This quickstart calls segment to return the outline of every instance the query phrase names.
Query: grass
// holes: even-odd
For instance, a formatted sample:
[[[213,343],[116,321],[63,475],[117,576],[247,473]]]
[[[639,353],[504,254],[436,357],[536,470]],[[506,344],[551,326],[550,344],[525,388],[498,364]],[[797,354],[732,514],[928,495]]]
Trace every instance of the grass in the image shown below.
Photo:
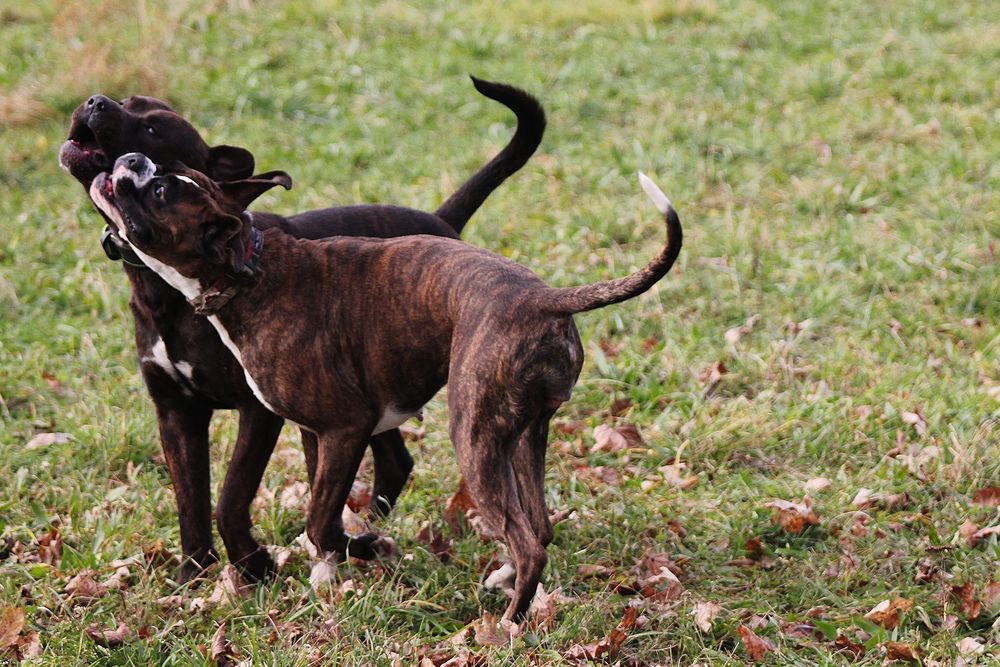
[[[34,664],[205,664],[220,623],[241,657],[259,664],[414,664],[466,655],[470,664],[568,664],[576,647],[606,639],[634,603],[643,614],[610,660],[624,664],[740,664],[752,658],[737,629],[744,625],[774,643],[765,664],[880,664],[894,641],[912,647],[924,664],[953,664],[964,638],[983,643],[987,665],[1000,653],[989,584],[1000,575],[1000,547],[994,534],[970,547],[958,531],[966,520],[985,528],[1000,522],[996,507],[974,501],[976,491],[1000,482],[997,235],[1000,205],[1000,92],[995,79],[1000,27],[989,3],[931,0],[910,3],[733,1],[492,3],[186,2],[103,2],[0,3],[0,226],[0,480],[0,546],[9,537],[16,552],[0,562],[0,607],[26,610],[22,639],[37,631],[42,649]],[[589,358],[573,399],[558,415],[546,475],[550,507],[577,513],[557,526],[544,585],[573,599],[502,647],[447,640],[484,612],[501,612],[504,597],[478,586],[498,550],[469,532],[454,534],[454,557],[442,564],[416,536],[425,521],[436,525],[458,480],[440,400],[428,407],[412,483],[381,531],[394,536],[408,558],[395,565],[344,568],[358,590],[324,598],[308,591],[308,561],[296,553],[273,585],[249,589],[241,599],[189,611],[213,586],[178,590],[169,565],[131,567],[126,587],[85,605],[65,593],[70,578],[84,572],[103,582],[116,560],[180,546],[175,511],[149,401],[136,370],[126,279],[99,249],[99,217],[54,159],[73,108],[91,92],[166,96],[215,142],[247,146],[263,169],[285,168],[297,180],[294,191],[264,199],[260,206],[286,213],[329,204],[384,201],[431,209],[508,139],[512,119],[473,91],[465,73],[512,82],[538,94],[551,122],[539,154],[485,205],[466,234],[468,241],[516,259],[558,286],[616,276],[638,267],[660,247],[662,228],[634,179],[638,169],[653,175],[679,208],[687,239],[678,265],[656,290],[628,303],[577,317]],[[281,505],[280,491],[305,476],[295,431],[286,429],[254,516],[265,543],[288,546],[304,525],[302,507]],[[627,594],[637,561],[664,553],[677,565],[685,592],[658,600]],[[802,501],[807,480],[828,478],[830,487],[811,494],[819,523],[796,535],[775,524],[768,501]],[[637,425],[644,442],[623,453],[594,451],[596,426]],[[219,414],[213,434],[213,475],[220,480],[236,433],[232,415]],[[123,619],[136,634],[119,649],[99,647],[84,633],[89,623],[112,629]],[[893,629],[863,618],[879,602],[899,597],[913,602]],[[64,542],[60,561],[38,564],[39,541],[55,525]],[[679,459],[699,480],[688,489],[671,485],[660,469]],[[860,489],[905,496],[860,510],[852,503]],[[692,611],[706,601],[722,607],[708,631],[698,630]],[[27,444],[46,431],[72,438],[38,448]],[[983,606],[978,615],[960,600],[966,583]],[[724,333],[760,316],[737,342]],[[183,597],[180,611],[155,602],[174,593]]]

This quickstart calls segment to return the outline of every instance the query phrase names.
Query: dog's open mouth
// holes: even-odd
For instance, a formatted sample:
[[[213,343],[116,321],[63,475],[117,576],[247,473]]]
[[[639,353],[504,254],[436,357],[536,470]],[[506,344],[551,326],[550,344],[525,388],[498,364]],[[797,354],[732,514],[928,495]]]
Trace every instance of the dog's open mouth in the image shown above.
[[[108,157],[98,143],[95,135],[91,129],[82,121],[78,121],[73,123],[69,133],[68,140],[74,147],[80,151],[83,157],[88,159],[96,164],[109,165]]]

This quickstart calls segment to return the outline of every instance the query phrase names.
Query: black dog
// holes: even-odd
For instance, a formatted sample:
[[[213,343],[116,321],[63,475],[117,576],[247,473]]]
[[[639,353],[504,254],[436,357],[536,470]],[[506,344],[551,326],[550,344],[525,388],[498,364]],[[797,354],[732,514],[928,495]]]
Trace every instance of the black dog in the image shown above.
[[[626,277],[573,288],[551,288],[528,269],[484,250],[450,239],[421,235],[391,239],[333,238],[322,241],[298,240],[276,229],[259,230],[245,207],[269,187],[292,184],[284,172],[219,185],[199,172],[175,166],[160,173],[144,155],[130,154],[118,159],[112,174],[100,174],[91,185],[91,197],[146,263],[204,314],[241,365],[256,396],[273,410],[318,434],[318,455],[307,521],[307,534],[324,558],[315,567],[322,571],[344,554],[370,559],[382,552],[383,541],[372,533],[349,539],[339,520],[368,438],[399,426],[447,383],[451,439],[470,492],[490,532],[505,539],[516,569],[515,591],[503,617],[518,622],[528,610],[547,559],[545,547],[553,539],[542,488],[549,421],[557,408],[568,400],[582,366],[584,352],[571,315],[627,300],[649,289],[670,270],[680,250],[682,233],[678,217],[666,196],[647,177],[639,180],[664,216],[668,238],[660,253],[640,270]]]
[[[122,260],[133,290],[130,305],[135,321],[136,341],[143,376],[155,406],[163,450],[173,484],[178,508],[184,562],[179,577],[184,582],[217,559],[211,532],[208,426],[213,410],[235,408],[239,413],[239,433],[217,506],[217,525],[230,559],[251,579],[266,576],[274,567],[269,554],[252,538],[249,508],[284,421],[262,406],[248,386],[242,369],[204,318],[196,315],[183,297],[143,264],[110,227],[101,240],[109,257]],[[230,146],[208,146],[194,128],[162,101],[147,97],[130,97],[119,104],[99,94],[87,100],[74,112],[68,139],[60,151],[60,162],[88,191],[95,175],[110,168],[120,155],[138,150],[160,162],[178,161],[222,181],[246,178],[254,172],[254,158],[248,150]],[[393,206],[348,206],[311,211],[286,219],[266,213],[253,214],[259,228],[278,226],[294,236],[313,239],[337,235],[383,237],[413,234],[428,234],[457,238],[469,218],[496,187],[525,164],[541,141],[545,126],[544,113],[535,98],[515,87],[473,79],[478,92],[511,108],[519,122],[510,144],[460,187],[434,214]],[[413,464],[396,427],[371,437],[375,476],[373,509],[386,511],[394,504],[410,473]],[[316,439],[304,430],[303,441],[311,481],[316,461]]]

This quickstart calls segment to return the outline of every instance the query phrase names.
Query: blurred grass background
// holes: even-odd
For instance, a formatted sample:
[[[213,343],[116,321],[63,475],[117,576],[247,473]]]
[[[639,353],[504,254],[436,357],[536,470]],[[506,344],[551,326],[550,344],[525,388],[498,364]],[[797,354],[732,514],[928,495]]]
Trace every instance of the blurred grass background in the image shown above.
[[[771,664],[879,664],[895,640],[944,665],[960,656],[956,640],[972,637],[995,652],[994,605],[967,619],[950,589],[972,582],[979,597],[998,573],[995,535],[970,548],[957,532],[966,520],[984,528],[1000,522],[996,508],[972,502],[976,489],[998,485],[998,196],[1000,26],[993,3],[956,1],[806,3],[738,0],[490,2],[36,2],[2,2],[0,14],[0,479],[10,480],[0,500],[2,535],[30,547],[57,522],[67,543],[59,567],[45,568],[13,556],[0,563],[0,606],[22,606],[45,647],[38,664],[207,663],[204,650],[221,621],[243,656],[266,664],[415,664],[428,655],[453,657],[467,651],[485,664],[569,663],[571,648],[607,638],[631,600],[618,585],[645,554],[663,552],[682,567],[683,597],[642,607],[648,623],[630,634],[615,659],[625,664],[740,664],[749,657],[736,629],[747,623],[776,644]],[[159,539],[178,550],[176,516],[148,399],[136,370],[126,279],[99,249],[100,217],[55,159],[73,108],[94,92],[163,96],[196,124],[209,141],[251,148],[261,169],[286,169],[297,182],[293,192],[268,195],[259,207],[286,213],[339,203],[392,202],[431,210],[508,140],[514,124],[506,110],[474,93],[466,73],[519,85],[540,97],[551,121],[539,154],[488,201],[465,233],[468,241],[511,257],[559,286],[620,275],[643,264],[661,244],[662,225],[634,181],[638,169],[652,175],[676,203],[685,227],[685,250],[671,275],[647,296],[578,318],[589,359],[574,398],[559,415],[548,470],[549,505],[578,515],[558,529],[545,582],[576,599],[507,647],[451,646],[446,638],[504,600],[476,585],[495,548],[470,535],[456,535],[455,558],[443,565],[414,537],[425,520],[436,523],[457,478],[440,402],[429,407],[413,480],[394,515],[381,526],[414,558],[394,567],[355,571],[361,592],[330,602],[307,593],[307,562],[294,558],[280,581],[232,605],[197,613],[163,610],[152,602],[174,592],[167,565],[133,578],[129,589],[81,607],[64,594],[68,578],[147,549]],[[769,499],[802,500],[804,482],[820,476],[833,483],[813,498],[821,524],[800,537],[772,527]],[[267,544],[288,544],[303,528],[302,510],[265,499],[255,516]],[[305,476],[290,429],[264,483],[275,494]],[[94,645],[82,632],[91,621],[110,628],[123,618],[149,635],[112,652]],[[594,426],[638,425],[645,443],[623,454],[594,451]],[[894,595],[915,601],[897,629],[879,630],[861,616]],[[219,415],[212,471],[220,479],[236,429],[230,415]],[[859,509],[851,502],[861,488],[907,496],[903,505]],[[679,457],[699,479],[691,489],[675,488],[659,469]],[[706,600],[724,608],[709,632],[697,629],[690,611]],[[760,540],[770,567],[740,565],[751,537]],[[38,432],[67,432],[73,440],[40,448],[25,446]],[[837,634],[868,649],[860,658],[838,653]],[[724,333],[760,316],[737,341]],[[273,638],[267,615],[291,625]],[[584,577],[580,565],[606,567],[602,577]],[[789,624],[813,624],[806,638],[789,631]]]

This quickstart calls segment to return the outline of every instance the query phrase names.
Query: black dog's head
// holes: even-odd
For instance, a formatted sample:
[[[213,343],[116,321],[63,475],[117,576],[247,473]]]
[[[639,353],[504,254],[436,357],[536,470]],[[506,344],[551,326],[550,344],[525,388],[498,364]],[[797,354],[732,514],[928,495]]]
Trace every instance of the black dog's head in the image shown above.
[[[87,189],[99,173],[109,171],[119,156],[139,151],[160,165],[178,161],[221,181],[248,178],[254,171],[254,158],[250,152],[242,148],[223,145],[210,147],[191,124],[162,101],[151,97],[133,96],[117,102],[103,95],[94,95],[82,103],[73,113],[67,140],[59,150],[59,163]]]
[[[220,275],[238,276],[246,262],[251,223],[246,211],[248,205],[267,190],[279,185],[287,189],[292,185],[291,178],[283,171],[266,172],[246,179],[217,182],[203,173],[178,162],[158,168],[146,155],[131,152],[118,158],[111,173],[101,172],[94,178],[89,191],[92,200],[116,227],[116,231],[132,245],[148,265],[150,258],[175,270],[184,278],[211,279]]]

